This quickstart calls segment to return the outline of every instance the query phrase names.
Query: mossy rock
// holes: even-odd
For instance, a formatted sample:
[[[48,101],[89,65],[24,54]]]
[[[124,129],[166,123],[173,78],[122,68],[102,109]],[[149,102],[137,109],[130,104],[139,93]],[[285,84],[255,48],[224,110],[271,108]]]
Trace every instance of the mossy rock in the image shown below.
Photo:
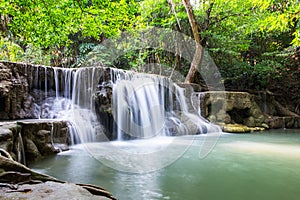
[[[221,129],[225,132],[232,133],[247,133],[255,131],[263,131],[267,128],[265,127],[250,127],[240,124],[226,124],[222,123],[224,124],[218,124],[223,128]]]
[[[244,125],[238,124],[222,124],[221,126],[223,131],[225,132],[234,133],[246,133],[251,132],[251,128],[248,127]]]

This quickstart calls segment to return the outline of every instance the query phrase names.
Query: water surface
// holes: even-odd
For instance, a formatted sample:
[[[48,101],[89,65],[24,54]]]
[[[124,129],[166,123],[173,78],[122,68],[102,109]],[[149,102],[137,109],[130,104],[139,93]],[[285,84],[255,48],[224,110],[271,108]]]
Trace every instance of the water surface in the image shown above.
[[[152,199],[197,200],[201,199],[224,200],[280,199],[299,200],[300,192],[300,130],[276,130],[259,133],[245,134],[222,134],[217,144],[210,154],[203,159],[199,159],[199,152],[205,136],[187,136],[176,138],[176,142],[161,142],[162,138],[150,142],[144,141],[137,141],[97,143],[72,146],[70,151],[64,152],[29,166],[36,170],[53,176],[63,180],[80,183],[86,183],[99,185],[108,190],[119,199],[123,200]],[[134,157],[135,153],[143,155],[147,161],[147,155],[156,149],[163,155],[160,159],[168,159],[168,150],[189,147],[175,162],[168,163],[159,169],[148,173],[130,173],[113,169],[106,165],[113,166],[118,162],[134,166],[134,159],[127,158],[121,155],[117,156],[115,151],[112,152],[112,146],[123,151],[130,152]],[[106,156],[115,162],[101,162]],[[149,166],[158,164],[148,162]],[[169,148],[164,148],[164,143]]]

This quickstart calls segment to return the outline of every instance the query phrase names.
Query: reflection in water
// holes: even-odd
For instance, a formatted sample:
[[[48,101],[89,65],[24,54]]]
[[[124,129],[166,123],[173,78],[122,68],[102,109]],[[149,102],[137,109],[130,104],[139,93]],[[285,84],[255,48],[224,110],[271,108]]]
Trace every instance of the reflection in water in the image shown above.
[[[288,158],[300,158],[300,143],[298,147],[293,144],[278,144],[259,142],[239,141],[236,142],[233,142],[228,144],[224,144],[224,148],[225,147],[233,151],[238,151],[242,153],[252,154],[268,156],[272,156]]]
[[[176,148],[193,142],[189,149],[174,163],[159,170],[148,173],[135,174],[118,171],[108,167],[93,157],[86,150],[88,146],[80,145],[73,146],[72,150],[60,154],[42,161],[31,166],[35,169],[67,181],[95,184],[99,185],[107,189],[117,197],[122,200],[151,199],[185,199],[189,200],[208,199],[248,200],[257,199],[290,199],[299,199],[300,193],[299,189],[300,181],[300,161],[299,157],[300,141],[300,130],[292,132],[288,131],[282,132],[268,132],[264,133],[235,135],[227,134],[222,135],[213,151],[204,159],[199,159],[199,150],[203,142],[204,137],[199,136],[195,137],[191,141],[192,136],[182,137],[176,142],[172,142],[172,148]],[[125,143],[119,142],[117,144],[109,143],[98,143],[97,151],[102,151],[103,155],[108,152],[112,145],[116,145],[120,149],[126,151],[140,151],[140,146],[147,146],[148,150],[152,151],[151,147],[154,142],[146,144],[142,141],[138,141]],[[115,157],[115,159],[120,159],[120,162],[126,162],[127,158]],[[90,144],[87,149],[91,150],[95,144]],[[148,155],[145,155],[145,161]]]

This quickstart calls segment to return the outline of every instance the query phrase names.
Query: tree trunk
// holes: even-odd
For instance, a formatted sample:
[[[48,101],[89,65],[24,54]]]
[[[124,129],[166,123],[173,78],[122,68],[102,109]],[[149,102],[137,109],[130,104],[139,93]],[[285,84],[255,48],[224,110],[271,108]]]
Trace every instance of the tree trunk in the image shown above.
[[[193,80],[197,71],[197,67],[198,67],[201,61],[202,54],[202,50],[201,41],[198,30],[198,26],[195,19],[190,0],[182,0],[183,3],[185,7],[188,17],[189,21],[192,31],[196,44],[196,50],[194,54],[192,62],[188,73],[185,80],[186,83],[191,83],[196,81],[194,80]]]

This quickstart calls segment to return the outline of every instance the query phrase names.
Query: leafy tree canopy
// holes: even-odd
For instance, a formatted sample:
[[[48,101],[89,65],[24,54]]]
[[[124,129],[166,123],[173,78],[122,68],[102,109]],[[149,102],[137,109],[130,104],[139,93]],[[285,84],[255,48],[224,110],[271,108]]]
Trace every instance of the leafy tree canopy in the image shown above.
[[[105,39],[114,37],[125,31],[135,32],[150,27],[157,27],[168,28],[182,32],[193,37],[187,14],[182,0],[63,0],[59,1],[53,0],[1,0],[0,5],[0,48],[1,52],[0,59],[18,60],[26,60],[30,62],[49,64],[57,65],[62,62],[62,57],[73,57],[72,63],[79,66],[81,61],[85,59],[86,55]],[[206,48],[217,64],[225,80],[231,83],[241,81],[247,84],[256,79],[261,83],[258,87],[266,87],[269,83],[269,78],[278,76],[286,69],[290,68],[287,57],[295,52],[296,47],[300,46],[300,5],[299,0],[191,0],[202,46]],[[179,56],[164,52],[160,49],[137,50],[128,46],[128,53],[122,56],[116,64],[118,67],[127,66],[137,67],[148,61],[168,64],[186,74],[189,64]]]
[[[0,5],[1,12],[11,17],[12,19],[10,24],[9,22],[10,31],[12,31],[20,42],[25,43],[30,43],[44,47],[67,45],[71,43],[70,36],[79,32],[86,37],[92,37],[99,40],[101,36],[109,37],[117,35],[123,30],[132,29],[139,19],[134,16],[138,12],[135,1],[124,1],[126,0],[116,1],[100,0],[96,1],[86,0],[81,1],[71,0],[63,0],[59,1],[53,0],[12,0],[10,1],[2,1]]]

